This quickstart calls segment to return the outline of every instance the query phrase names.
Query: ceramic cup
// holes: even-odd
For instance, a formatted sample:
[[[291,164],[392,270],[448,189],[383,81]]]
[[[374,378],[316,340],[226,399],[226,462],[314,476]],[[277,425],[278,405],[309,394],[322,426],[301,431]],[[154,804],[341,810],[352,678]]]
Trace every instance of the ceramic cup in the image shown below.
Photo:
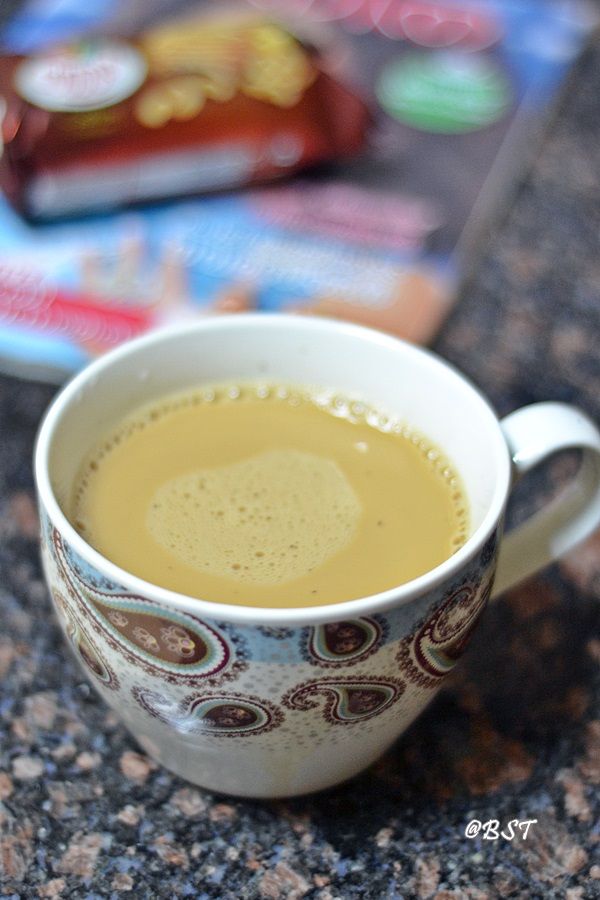
[[[289,796],[324,789],[352,776],[374,761],[428,704],[460,657],[496,583],[496,593],[535,571],[587,536],[600,521],[600,433],[580,411],[560,403],[541,403],[519,410],[500,422],[488,404],[463,376],[432,354],[378,332],[340,322],[282,315],[251,314],[210,319],[142,337],[100,358],[71,381],[53,403],[40,429],[34,461],[41,513],[45,575],[65,634],[89,679],[120,716],[145,751],[185,779],[215,791],[253,797]],[[441,446],[462,476],[470,504],[472,528],[468,542],[441,565],[412,581],[373,596],[312,608],[278,609],[235,606],[195,599],[152,585],[110,563],[84,541],[65,516],[66,502],[83,456],[117,419],[159,395],[204,383],[250,379],[331,387],[407,422]],[[554,452],[569,447],[582,448],[582,466],[567,491],[503,539],[504,507],[515,479]]]

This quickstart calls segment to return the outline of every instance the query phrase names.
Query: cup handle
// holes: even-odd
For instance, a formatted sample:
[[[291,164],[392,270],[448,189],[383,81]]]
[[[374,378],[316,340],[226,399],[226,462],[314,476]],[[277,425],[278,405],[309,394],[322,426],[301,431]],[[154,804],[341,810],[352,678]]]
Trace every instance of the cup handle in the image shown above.
[[[600,432],[588,417],[574,406],[556,402],[542,402],[522,408],[504,418],[500,424],[505,436],[513,464],[512,486],[525,474],[552,454],[565,449],[578,449],[583,451],[582,463],[575,477],[560,494],[522,524],[511,530],[501,542],[493,598],[566,553],[593,532],[600,523]]]

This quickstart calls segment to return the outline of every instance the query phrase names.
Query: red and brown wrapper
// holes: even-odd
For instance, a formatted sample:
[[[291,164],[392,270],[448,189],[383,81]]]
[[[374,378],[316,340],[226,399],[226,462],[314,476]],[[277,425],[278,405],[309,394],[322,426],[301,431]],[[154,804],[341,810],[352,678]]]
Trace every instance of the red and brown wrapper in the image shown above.
[[[361,148],[370,116],[364,102],[328,72],[324,56],[279,24],[258,16],[189,19],[152,28],[130,41],[113,38],[94,38],[29,57],[0,58],[0,104],[3,150],[0,162],[0,185],[15,206],[31,217],[44,218],[105,208],[132,202],[217,190],[271,180],[320,162],[354,154]]]

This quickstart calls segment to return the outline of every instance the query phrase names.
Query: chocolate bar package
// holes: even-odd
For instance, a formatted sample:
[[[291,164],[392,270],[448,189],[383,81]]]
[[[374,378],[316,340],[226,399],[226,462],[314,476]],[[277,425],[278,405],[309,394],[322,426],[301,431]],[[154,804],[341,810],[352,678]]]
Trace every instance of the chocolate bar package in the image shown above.
[[[478,258],[490,225],[506,207],[559,98],[571,67],[596,25],[596,16],[585,3],[544,0],[440,0],[240,0],[234,3],[180,0],[104,0],[84,7],[76,0],[30,0],[4,29],[1,100],[5,197],[0,199],[0,366],[5,370],[58,381],[119,342],[167,322],[252,309],[332,316],[360,322],[425,344],[444,320]],[[76,89],[70,77],[88,68],[91,77]],[[56,80],[52,62],[62,57]],[[36,225],[20,213],[38,216]]]
[[[28,56],[4,56],[0,62],[0,92],[3,109],[2,129],[4,150],[0,163],[0,186],[18,209],[35,218],[48,218],[175,196],[241,186],[290,174],[307,165],[356,153],[363,142],[369,113],[360,99],[326,71],[326,59],[280,24],[259,14],[240,10],[236,13],[197,14],[143,30],[131,39],[91,36]]]

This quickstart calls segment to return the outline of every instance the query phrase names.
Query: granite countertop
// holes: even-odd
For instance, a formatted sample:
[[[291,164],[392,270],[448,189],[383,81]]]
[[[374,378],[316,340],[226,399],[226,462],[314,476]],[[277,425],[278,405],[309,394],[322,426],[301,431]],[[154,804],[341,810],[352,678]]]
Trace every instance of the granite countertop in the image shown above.
[[[600,534],[561,562],[512,592],[488,610],[464,660],[432,706],[381,761],[353,782],[321,795],[284,802],[235,801],[191,787],[149,761],[89,686],[64,645],[42,580],[30,461],[37,424],[54,391],[49,387],[0,376],[0,888],[2,897],[141,898],[417,898],[600,898]],[[600,44],[598,40],[581,62],[561,112],[505,220],[492,237],[486,256],[435,347],[486,391],[500,414],[541,399],[575,401],[600,421],[600,155]],[[465,826],[471,820],[536,820],[526,839],[466,839]],[[573,460],[558,458],[539,482],[516,499],[516,516],[570,473]]]

